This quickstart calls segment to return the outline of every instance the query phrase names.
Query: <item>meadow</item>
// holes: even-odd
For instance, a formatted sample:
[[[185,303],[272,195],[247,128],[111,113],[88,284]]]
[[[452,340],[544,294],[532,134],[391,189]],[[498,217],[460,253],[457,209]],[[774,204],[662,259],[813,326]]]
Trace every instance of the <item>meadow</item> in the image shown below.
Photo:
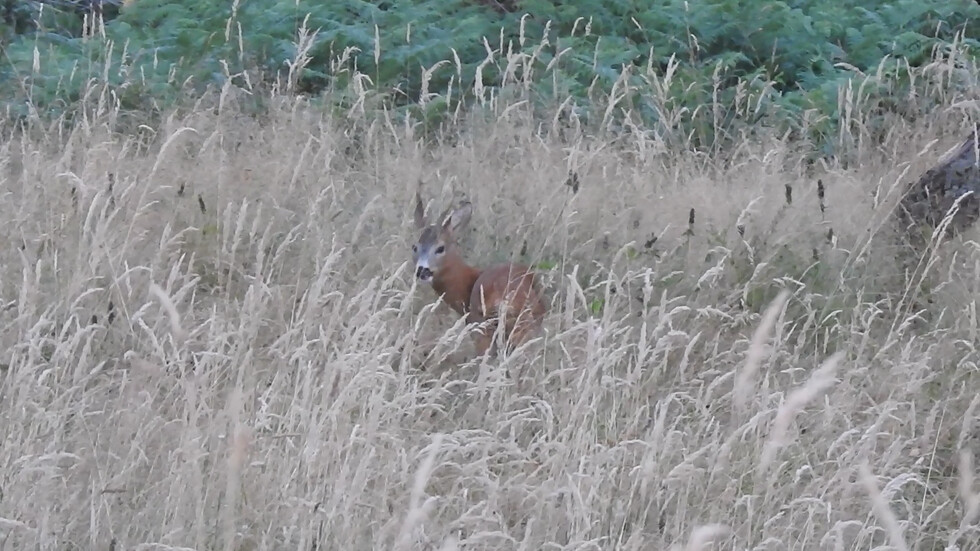
[[[288,95],[272,96],[265,114],[253,115],[229,88],[151,123],[135,124],[110,108],[64,123],[0,126],[0,549],[757,549],[975,549],[980,535],[980,486],[974,479],[977,450],[980,247],[971,231],[910,258],[891,221],[902,188],[965,138],[977,98],[950,96],[929,117],[894,123],[879,142],[866,141],[855,131],[851,162],[806,161],[803,144],[759,126],[721,152],[679,148],[638,127],[582,123],[558,106],[545,118],[516,98],[464,113],[435,138],[383,113],[335,112]],[[511,258],[536,265],[550,306],[540,338],[503,358],[476,358],[462,322],[411,276],[412,199],[420,183],[434,211],[466,197],[476,209],[459,245],[477,266]]]

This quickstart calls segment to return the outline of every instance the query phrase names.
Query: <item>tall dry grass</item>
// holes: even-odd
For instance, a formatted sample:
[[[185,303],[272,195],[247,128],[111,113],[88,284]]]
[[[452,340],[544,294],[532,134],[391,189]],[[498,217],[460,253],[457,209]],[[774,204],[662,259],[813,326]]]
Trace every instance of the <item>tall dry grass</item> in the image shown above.
[[[496,104],[431,142],[385,116],[337,116],[282,98],[261,121],[236,110],[233,99],[197,108],[129,134],[110,115],[81,120],[68,131],[40,126],[4,134],[0,159],[0,549],[971,549],[978,540],[977,436],[979,247],[969,234],[937,250],[920,279],[910,283],[888,218],[902,186],[960,139],[968,120],[953,108],[913,126],[898,124],[880,145],[854,138],[857,163],[806,167],[797,144],[759,130],[719,157],[672,149],[638,129],[540,124],[522,104]],[[461,244],[476,265],[511,257],[538,264],[551,306],[540,340],[499,361],[475,358],[461,322],[410,277],[411,200],[419,179],[440,207],[464,196],[476,204],[472,223]]]

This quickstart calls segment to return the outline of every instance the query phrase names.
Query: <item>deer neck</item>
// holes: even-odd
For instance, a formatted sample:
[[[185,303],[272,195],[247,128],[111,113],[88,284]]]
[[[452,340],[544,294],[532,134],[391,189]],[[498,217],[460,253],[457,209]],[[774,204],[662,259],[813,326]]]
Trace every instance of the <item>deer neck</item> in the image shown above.
[[[455,251],[447,252],[447,257],[442,267],[432,281],[432,287],[437,294],[443,297],[444,301],[460,315],[467,313],[471,292],[480,274],[479,270],[467,264]]]

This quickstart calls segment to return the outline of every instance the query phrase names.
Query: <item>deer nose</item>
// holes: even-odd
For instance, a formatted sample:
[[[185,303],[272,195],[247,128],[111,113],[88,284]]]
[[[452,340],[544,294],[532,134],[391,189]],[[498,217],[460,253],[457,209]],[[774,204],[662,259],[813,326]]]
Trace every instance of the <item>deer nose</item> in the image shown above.
[[[417,266],[416,272],[416,276],[419,280],[426,281],[431,280],[433,276],[433,272],[427,267],[423,266]]]

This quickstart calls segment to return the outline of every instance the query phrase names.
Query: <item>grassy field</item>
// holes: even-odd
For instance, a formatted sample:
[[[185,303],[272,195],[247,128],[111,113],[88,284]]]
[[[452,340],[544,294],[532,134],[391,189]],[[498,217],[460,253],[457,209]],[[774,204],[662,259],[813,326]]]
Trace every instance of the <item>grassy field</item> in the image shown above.
[[[677,151],[639,131],[539,124],[517,103],[462,122],[441,140],[427,143],[399,122],[327,115],[296,101],[282,100],[261,120],[208,104],[130,133],[109,113],[64,131],[52,126],[2,134],[0,166],[0,549],[828,549],[972,549],[977,545],[979,497],[972,457],[977,453],[980,248],[971,233],[944,244],[922,275],[910,283],[889,217],[899,191],[965,136],[969,113],[955,108],[893,131],[883,143],[863,144],[848,167],[801,162],[800,145],[759,131],[722,156]],[[474,217],[460,244],[475,265],[512,258],[537,264],[551,306],[540,339],[498,361],[476,358],[461,322],[411,277],[412,197],[420,180],[434,210],[465,197],[475,203]]]

